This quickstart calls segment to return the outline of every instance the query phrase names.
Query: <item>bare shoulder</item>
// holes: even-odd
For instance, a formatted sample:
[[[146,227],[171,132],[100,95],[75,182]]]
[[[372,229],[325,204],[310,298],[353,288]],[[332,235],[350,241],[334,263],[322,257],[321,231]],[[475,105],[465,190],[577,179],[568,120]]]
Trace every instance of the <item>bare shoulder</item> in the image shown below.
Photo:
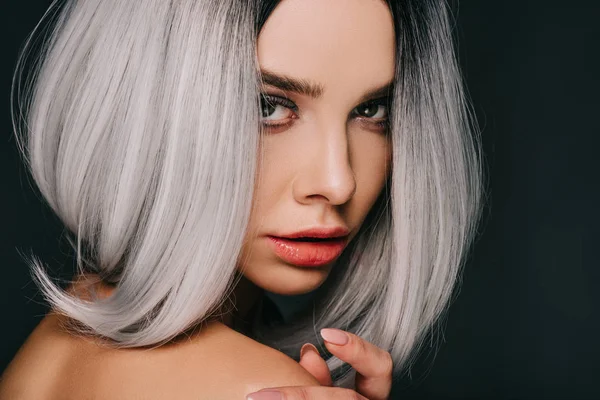
[[[298,363],[291,358],[277,350],[259,343],[222,325],[218,329],[223,330],[222,338],[229,340],[223,343],[221,353],[227,360],[227,364],[231,367],[230,372],[226,372],[219,377],[225,381],[230,381],[234,379],[238,384],[236,395],[242,397],[230,397],[243,399],[246,394],[265,388],[283,386],[316,386],[320,383]]]
[[[239,333],[220,323],[214,322],[206,325],[186,340],[149,350],[131,349],[114,350],[109,353],[85,358],[94,365],[83,382],[94,382],[93,385],[85,384],[98,394],[98,399],[124,399],[142,398],[150,400],[157,399],[244,399],[246,394],[268,387],[282,386],[319,385],[318,381],[294,360],[281,352],[257,342]]]
[[[0,380],[0,400],[11,399],[116,399],[144,398],[149,400],[169,398],[178,399],[220,399],[245,398],[246,394],[267,387],[309,385],[318,385],[316,379],[290,357],[274,349],[259,343],[239,333],[220,323],[210,323],[184,341],[151,349],[117,349],[105,346],[96,339],[73,336],[61,328],[64,317],[49,313],[36,328],[19,351]]]
[[[57,335],[52,326],[57,323],[55,315],[47,315],[34,330],[19,350],[0,378],[0,400],[17,399],[26,400],[30,399],[53,398],[56,385],[58,381],[57,376],[64,368],[66,361],[65,355],[70,351],[71,346],[62,335]]]
[[[43,399],[65,398],[65,394],[59,394],[61,381],[65,371],[69,369],[72,356],[78,353],[84,347],[81,341],[67,333],[62,327],[65,318],[50,311],[40,322],[26,340],[7,367],[0,378],[0,400],[11,399]],[[87,290],[89,286],[88,282],[81,280],[67,289],[70,292],[85,298],[88,295],[77,291]]]
[[[33,332],[5,372],[0,383],[0,400],[17,399],[124,399],[140,398],[149,399],[220,399],[245,398],[246,394],[268,387],[307,385],[318,385],[317,381],[295,361],[281,352],[259,343],[219,323],[212,323],[187,341],[152,349],[112,349],[99,346],[94,340],[70,336],[60,330],[60,316],[48,315]]]

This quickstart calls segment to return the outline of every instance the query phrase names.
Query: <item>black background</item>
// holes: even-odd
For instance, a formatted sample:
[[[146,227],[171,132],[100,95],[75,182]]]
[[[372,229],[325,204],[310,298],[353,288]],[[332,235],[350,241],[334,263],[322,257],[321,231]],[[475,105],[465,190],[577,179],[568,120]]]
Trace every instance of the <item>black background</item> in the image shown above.
[[[600,343],[599,302],[600,272],[598,258],[591,255],[599,238],[597,149],[600,79],[600,1],[462,1],[454,5],[460,60],[482,132],[490,183],[490,197],[479,239],[464,274],[460,292],[447,317],[443,342],[435,356],[425,350],[412,371],[412,378],[405,376],[394,386],[393,399],[600,399]],[[73,265],[58,221],[35,193],[20,161],[11,132],[9,105],[11,76],[20,47],[51,1],[47,0],[3,0],[2,13],[2,61],[0,99],[2,217],[0,225],[1,276],[0,287],[1,327],[0,368],[4,368],[47,310],[41,300],[17,251],[33,250],[59,276],[69,279]]]

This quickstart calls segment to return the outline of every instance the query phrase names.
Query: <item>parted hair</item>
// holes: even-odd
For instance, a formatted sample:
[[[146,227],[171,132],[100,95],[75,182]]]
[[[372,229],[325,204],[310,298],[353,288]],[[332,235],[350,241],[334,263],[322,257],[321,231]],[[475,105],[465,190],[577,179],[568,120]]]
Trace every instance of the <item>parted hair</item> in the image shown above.
[[[261,133],[259,118],[260,76],[256,54],[256,42],[260,29],[279,1],[267,0],[55,0],[24,46],[13,82],[13,122],[20,152],[40,193],[67,228],[79,272],[93,272],[116,287],[110,298],[86,300],[70,295],[49,275],[42,261],[33,255],[26,260],[45,299],[55,310],[71,318],[77,332],[109,338],[116,347],[159,346],[207,319],[222,305],[236,283],[236,270],[253,205],[252,199],[259,162]],[[258,328],[255,338],[298,359],[299,347],[307,341],[323,348],[317,329],[330,326],[348,330],[391,352],[395,373],[409,366],[426,335],[447,309],[476,234],[485,191],[479,130],[474,123],[455,54],[450,6],[443,0],[389,0],[388,4],[394,20],[397,46],[396,74],[390,113],[392,171],[386,186],[358,233],[335,264],[325,284],[317,290],[311,311],[280,328]],[[339,359],[325,355],[337,385],[343,385],[349,369]]]

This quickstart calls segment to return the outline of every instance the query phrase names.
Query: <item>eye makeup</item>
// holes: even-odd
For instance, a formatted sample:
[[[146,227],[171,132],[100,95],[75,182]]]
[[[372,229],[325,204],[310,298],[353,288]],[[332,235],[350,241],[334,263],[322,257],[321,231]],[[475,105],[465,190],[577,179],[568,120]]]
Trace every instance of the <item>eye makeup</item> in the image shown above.
[[[283,97],[266,94],[261,94],[261,103],[266,106],[267,105],[275,106],[278,105],[285,107],[295,112],[298,112],[298,107],[295,103],[288,99]]]
[[[263,93],[260,100],[262,125],[272,131],[275,129],[279,131],[283,130],[292,124],[293,120],[298,118],[298,114],[299,108],[295,103],[288,99],[280,96],[276,96]],[[288,110],[287,117],[282,123],[281,119],[277,120],[271,120],[269,119],[272,115],[279,107]]]
[[[389,125],[389,118],[388,118],[390,106],[390,100],[389,95],[375,99],[366,101],[357,106],[352,112],[355,120],[368,129],[374,129],[378,131],[383,131],[388,129]],[[374,116],[381,113],[382,115],[375,119]],[[375,112],[371,117],[369,114],[373,112],[373,108]],[[365,110],[369,110],[365,113],[359,112]],[[366,113],[367,115],[361,115]]]
[[[264,127],[280,131],[285,129],[293,123],[293,120],[298,118],[299,108],[293,101],[288,98],[280,96],[262,93],[260,102],[262,123]],[[352,110],[349,116],[349,122],[357,122],[366,129],[374,131],[385,131],[389,126],[389,121],[388,116],[390,100],[390,96],[381,97],[364,101]],[[268,120],[279,107],[289,110],[285,118]],[[378,117],[373,118],[379,114],[383,114]]]

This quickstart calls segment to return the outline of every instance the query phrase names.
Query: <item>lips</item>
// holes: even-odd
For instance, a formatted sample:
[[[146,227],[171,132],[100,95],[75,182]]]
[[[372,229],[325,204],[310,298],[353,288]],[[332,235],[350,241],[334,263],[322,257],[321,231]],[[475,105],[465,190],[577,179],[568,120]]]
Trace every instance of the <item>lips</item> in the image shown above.
[[[347,243],[347,236],[325,238],[305,237],[300,236],[293,238],[286,237],[268,236],[268,241],[276,255],[284,261],[290,264],[303,267],[317,267],[325,265],[333,261],[341,255]]]
[[[335,226],[333,227],[316,227],[288,234],[284,234],[272,235],[275,236],[290,239],[294,239],[301,238],[305,239],[312,238],[328,239],[329,238],[340,238],[349,235],[349,230],[342,226]]]

